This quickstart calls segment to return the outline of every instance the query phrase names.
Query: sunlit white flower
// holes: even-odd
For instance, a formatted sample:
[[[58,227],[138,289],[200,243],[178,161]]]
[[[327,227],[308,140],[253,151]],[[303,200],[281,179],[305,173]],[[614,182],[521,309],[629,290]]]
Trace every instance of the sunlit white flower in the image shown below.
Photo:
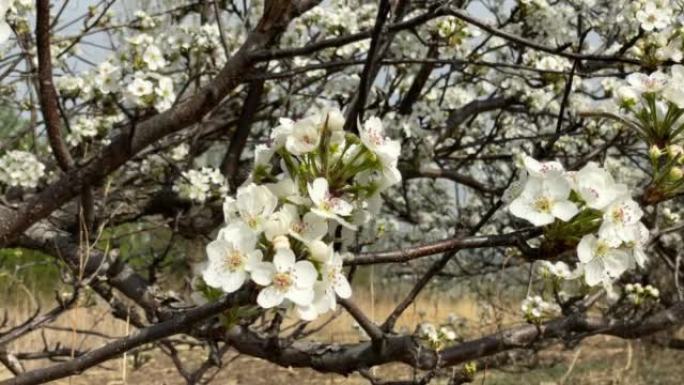
[[[4,184],[8,186],[16,187],[33,188],[37,187],[39,180],[45,175],[45,167],[38,159],[35,155],[29,152],[15,150],[11,150],[0,157],[0,183]]]
[[[627,82],[639,93],[656,93],[662,90],[665,86],[668,80],[666,76],[661,72],[654,72],[649,75],[638,72],[630,74],[626,78]]]
[[[203,272],[203,278],[209,286],[220,288],[224,291],[230,293],[239,289],[249,277],[249,272],[262,263],[262,251],[255,249],[257,238],[253,231],[240,222],[235,222],[220,231],[218,238],[207,245],[208,264]]]
[[[173,82],[170,77],[160,77],[157,82],[157,85],[154,90],[156,96],[155,101],[155,108],[159,111],[163,111],[169,109],[173,104],[175,97],[174,91]]]
[[[151,81],[144,79],[141,75],[137,75],[134,79],[126,88],[124,94],[127,101],[132,104],[138,106],[148,106],[151,101],[150,97],[151,97],[154,91],[154,85]]]
[[[70,127],[70,131],[66,138],[68,143],[72,146],[76,146],[82,142],[87,138],[91,138],[97,135],[98,131],[97,127],[98,123],[97,120],[92,117],[79,117]]]
[[[559,309],[557,305],[544,301],[541,296],[529,296],[524,300],[521,305],[521,311],[523,312],[523,316],[530,322],[536,322],[542,319],[543,317],[551,315],[559,311]]]
[[[668,7],[662,7],[658,5],[653,1],[648,1],[636,14],[636,19],[640,22],[641,28],[646,31],[661,30],[665,28],[670,24],[671,20],[670,12],[666,8]]]
[[[352,293],[350,285],[343,271],[343,257],[338,253],[333,253],[330,259],[323,264],[321,273],[323,282],[329,285],[331,289],[331,295],[334,299],[333,291],[338,296],[345,299],[350,297]],[[330,310],[334,310],[335,307],[334,302]]]
[[[236,202],[235,207],[243,221],[249,225],[249,227],[256,231],[261,231],[264,224],[274,211],[278,202],[277,198],[267,187],[253,183],[246,186],[240,187],[236,195]]]
[[[565,262],[561,261],[554,262],[548,261],[541,261],[540,264],[539,271],[542,276],[548,276],[563,280],[571,280],[577,278],[583,274],[583,269],[580,263],[575,270],[570,270],[570,268]]]
[[[576,215],[579,210],[574,202],[569,201],[570,190],[570,186],[567,180],[560,174],[554,173],[544,178],[530,177],[527,182],[522,192],[509,206],[509,210],[513,215],[527,220],[536,226],[543,226],[551,223],[557,218],[563,221],[567,221]]]
[[[316,149],[319,145],[321,137],[321,129],[318,116],[312,116],[297,121],[292,125],[290,135],[286,138],[285,145],[288,152],[298,156],[311,152]]]
[[[330,218],[345,226],[353,229],[356,228],[341,217],[345,216],[349,216],[353,210],[353,206],[349,203],[342,199],[332,195],[329,190],[328,181],[324,178],[317,178],[311,184],[307,184],[309,195],[315,207],[311,209],[312,212],[324,218]]]
[[[370,117],[359,129],[359,135],[363,144],[378,157],[382,166],[384,180],[382,184],[381,189],[395,184],[401,181],[401,175],[397,167],[398,160],[401,150],[401,143],[397,140],[392,140],[385,136],[382,121],[377,117]]]
[[[189,153],[189,148],[188,144],[184,143],[181,143],[181,144],[175,147],[171,150],[170,156],[172,160],[176,161],[180,161],[184,159]]]
[[[624,246],[633,253],[632,255],[636,263],[639,267],[644,267],[648,259],[645,249],[650,237],[650,233],[647,227],[640,222],[639,221],[636,225],[630,226],[624,230],[628,233],[625,238],[629,239]]]
[[[276,149],[285,146],[286,141],[292,134],[294,124],[293,120],[285,118],[280,118],[279,121],[280,125],[274,128],[271,134],[271,140],[273,141],[273,145]]]
[[[588,207],[599,210],[603,209],[620,196],[627,193],[627,186],[623,184],[617,184],[609,173],[594,162],[589,162],[580,170],[572,175],[573,188],[580,196],[584,200]]]
[[[107,94],[115,92],[119,89],[119,67],[113,65],[108,61],[106,61],[101,63],[98,67],[93,80],[96,88],[103,94]]]
[[[633,237],[637,234],[631,229],[638,224],[643,214],[643,212],[638,203],[625,194],[624,196],[614,201],[606,207],[603,216],[603,221],[599,229],[599,236],[614,243],[629,242],[634,241]]]
[[[183,172],[180,178],[176,180],[173,186],[173,190],[179,194],[182,198],[194,201],[200,203],[204,203],[211,195],[224,192],[225,186],[225,179],[218,169],[208,167],[204,167],[198,170],[194,169],[188,170]]]
[[[556,175],[562,173],[564,170],[563,166],[557,161],[549,161],[541,162],[529,156],[524,155],[522,159],[523,166],[527,172],[531,177],[543,178],[549,175]]]
[[[56,86],[62,95],[67,96],[76,96],[84,90],[85,84],[83,78],[76,76],[70,76],[66,75],[61,77],[56,80]]]
[[[296,261],[294,253],[289,249],[282,248],[277,250],[272,263],[268,262],[262,263],[252,271],[252,279],[258,284],[265,287],[258,293],[257,302],[262,308],[271,308],[280,305],[286,298],[297,305],[304,306],[310,305],[314,298],[314,292],[313,287],[318,275],[316,269],[312,263],[304,260]]]
[[[611,243],[610,241],[596,237],[592,234],[586,234],[580,241],[577,247],[577,254],[580,261],[583,265],[586,283],[590,286],[594,286],[607,280],[611,280],[617,278],[625,271],[633,266],[633,259],[626,250],[616,247],[620,244]]]

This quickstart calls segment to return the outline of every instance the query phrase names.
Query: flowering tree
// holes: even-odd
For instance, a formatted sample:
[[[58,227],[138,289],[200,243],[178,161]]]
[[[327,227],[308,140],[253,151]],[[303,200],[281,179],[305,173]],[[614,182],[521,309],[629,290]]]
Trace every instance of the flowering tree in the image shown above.
[[[681,202],[684,191],[684,78],[681,3],[667,0],[370,1],[352,0],[177,1],[128,14],[117,0],[94,1],[82,15],[68,2],[0,0],[1,95],[4,107],[22,123],[3,127],[0,153],[0,247],[37,250],[63,268],[64,288],[54,308],[15,323],[0,322],[0,362],[14,375],[0,384],[37,384],[73,375],[148,343],[170,356],[187,384],[200,383],[230,350],[282,365],[339,374],[362,373],[372,384],[399,383],[377,377],[368,369],[394,361],[414,367],[421,373],[405,383],[425,384],[445,374],[453,384],[469,382],[480,367],[511,365],[513,351],[537,352],[557,340],[575,343],[601,333],[628,339],[645,337],[658,346],[682,347],[682,342],[667,335],[684,321]],[[395,323],[427,286],[453,287],[476,277],[486,280],[494,273],[516,278],[496,283],[518,288],[519,325],[464,341],[444,320],[430,320],[414,330],[400,330]],[[26,370],[27,352],[12,351],[11,342],[46,326],[92,293],[111,308],[111,316],[127,321],[138,331],[77,355],[47,341],[41,357],[63,360]],[[375,319],[355,300],[354,277],[367,265],[380,265],[389,285],[410,285],[385,319]],[[342,311],[352,316],[362,332],[358,341],[343,344],[318,342],[314,336]],[[178,333],[212,351],[197,368],[177,359]],[[146,253],[133,262],[125,232],[134,229]],[[168,286],[157,277],[174,269],[185,286]]]

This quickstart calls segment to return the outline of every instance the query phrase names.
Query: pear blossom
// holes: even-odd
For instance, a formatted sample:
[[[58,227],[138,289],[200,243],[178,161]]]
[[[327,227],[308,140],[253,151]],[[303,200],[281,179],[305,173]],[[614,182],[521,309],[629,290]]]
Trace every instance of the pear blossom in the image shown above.
[[[274,239],[275,237],[289,234],[291,228],[294,222],[299,220],[299,214],[296,206],[291,204],[284,204],[279,210],[270,215],[263,225],[265,238],[270,241]]]
[[[667,83],[668,79],[662,72],[657,71],[648,75],[641,73],[633,73],[627,76],[626,79],[630,86],[638,93],[656,93],[661,91]]]
[[[293,120],[286,118],[280,118],[279,121],[280,125],[273,129],[271,135],[271,139],[275,148],[277,149],[285,146],[286,141],[291,135],[293,130],[294,122]]]
[[[210,286],[220,288],[224,291],[230,293],[239,289],[249,279],[249,272],[262,264],[262,251],[256,248],[256,234],[243,223],[237,222],[230,224],[219,232],[218,238],[207,245],[208,264],[202,274],[205,282]]]
[[[562,173],[564,170],[563,166],[557,161],[553,161],[541,162],[529,156],[524,156],[522,160],[524,168],[530,176],[539,178],[543,178],[549,175]]]
[[[324,178],[317,178],[312,183],[307,185],[309,195],[315,207],[310,210],[314,213],[324,218],[327,218],[335,220],[344,226],[354,229],[355,227],[342,218],[342,216],[349,216],[353,210],[353,206],[343,199],[333,196],[329,190],[328,181]]]
[[[546,261],[541,261],[540,264],[539,271],[542,276],[548,276],[559,279],[566,280],[572,280],[577,278],[583,275],[583,269],[580,263],[575,270],[571,270],[569,266],[565,262],[561,261],[554,262]]]
[[[264,262],[255,267],[252,273],[252,280],[262,286],[266,286],[258,293],[257,302],[261,307],[268,309],[280,305],[286,299],[300,306],[310,305],[314,298],[313,287],[318,275],[315,267],[311,262],[304,260],[297,261],[292,250],[283,248],[277,250],[272,263]]]
[[[149,100],[148,98],[153,95],[154,89],[154,84],[150,81],[143,78],[139,73],[130,84],[126,88],[124,94],[127,101],[132,104],[136,106],[148,106]]]
[[[99,65],[94,77],[94,84],[98,91],[103,94],[107,94],[115,92],[119,89],[119,84],[120,68],[114,65],[109,61],[105,61]]]
[[[605,239],[598,238],[592,234],[586,234],[580,241],[577,247],[577,254],[580,261],[583,265],[586,283],[590,286],[594,286],[605,281],[611,280],[618,277],[625,271],[633,266],[634,260],[626,250],[618,247],[620,245]]]
[[[225,185],[225,180],[218,169],[207,167],[200,169],[192,169],[183,172],[180,178],[177,179],[173,186],[173,190],[179,194],[183,198],[200,203],[204,203],[213,193],[220,193]]]
[[[577,214],[579,210],[576,204],[569,200],[570,191],[571,191],[569,183],[562,175],[554,173],[545,178],[533,177],[529,178],[521,194],[509,204],[509,210],[513,215],[527,220],[536,226],[541,226],[550,224],[557,218],[563,221],[568,221]]]
[[[343,257],[338,253],[333,253],[330,257],[330,259],[323,264],[321,274],[323,278],[322,281],[327,286],[324,297],[320,300],[327,303],[327,307],[331,310],[336,309],[336,296],[345,299],[351,297],[352,292],[351,287],[343,271]]]
[[[401,181],[401,175],[397,167],[398,160],[401,150],[401,146],[399,140],[391,140],[384,135],[384,129],[381,120],[377,117],[370,117],[359,129],[359,133],[362,143],[372,152],[378,157],[382,166],[384,179],[382,185],[382,189],[395,184]]]
[[[316,149],[319,145],[321,137],[320,129],[320,125],[318,121],[318,117],[314,116],[300,120],[294,123],[291,128],[291,134],[286,138],[285,145],[286,149],[291,153],[298,156],[311,152]]]
[[[68,143],[72,146],[76,146],[82,142],[87,138],[92,138],[98,134],[97,124],[97,120],[90,117],[80,117],[70,126],[70,131],[66,138]]]
[[[305,243],[313,241],[320,240],[328,231],[328,227],[326,219],[312,212],[307,212],[300,218],[296,216],[290,224],[289,235]]]
[[[606,207],[603,216],[603,221],[598,232],[600,237],[615,243],[634,241],[636,234],[633,230],[637,225],[643,214],[643,212],[638,203],[633,200],[627,195],[623,195]]]
[[[184,143],[182,143],[171,150],[170,156],[172,160],[176,161],[180,161],[186,158],[186,157],[189,153],[190,148],[189,148],[188,144]]]
[[[543,317],[552,315],[560,310],[558,306],[543,300],[541,296],[535,295],[537,296],[529,296],[522,302],[521,306],[521,310],[525,318],[530,322],[536,322],[540,321]]]
[[[169,109],[172,105],[175,98],[173,87],[173,81],[168,77],[162,77],[158,79],[157,85],[154,90],[156,98],[155,103],[155,108],[159,111],[163,111]]]
[[[145,49],[142,55],[142,60],[146,65],[149,70],[153,71],[157,71],[166,66],[166,62],[160,50],[157,46],[151,45]]]
[[[641,23],[641,27],[646,31],[661,30],[667,27],[670,23],[671,16],[666,7],[659,6],[655,1],[648,1],[636,14],[637,20]]]
[[[640,222],[636,223],[638,224],[628,227],[625,231],[628,233],[625,238],[630,240],[625,243],[625,247],[632,252],[632,256],[639,267],[645,267],[648,257],[644,249],[649,241],[650,233],[647,227]]]
[[[255,231],[261,231],[267,219],[274,211],[278,203],[278,199],[266,186],[258,185],[253,183],[239,188],[236,197],[235,207],[241,219],[251,228]]]
[[[16,187],[33,188],[37,187],[40,180],[45,174],[45,165],[39,161],[35,155],[29,152],[15,150],[11,150],[0,157],[0,184],[4,184],[8,186]]]
[[[594,162],[589,162],[580,170],[572,176],[573,189],[577,192],[587,205],[588,207],[599,210],[603,209],[620,196],[627,193],[627,185],[616,183],[611,175],[605,169],[601,168]]]

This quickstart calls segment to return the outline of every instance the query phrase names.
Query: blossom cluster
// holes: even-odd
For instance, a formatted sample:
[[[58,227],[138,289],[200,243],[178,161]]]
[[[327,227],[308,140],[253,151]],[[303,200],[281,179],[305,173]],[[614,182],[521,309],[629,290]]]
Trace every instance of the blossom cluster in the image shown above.
[[[208,263],[202,274],[207,285],[231,293],[250,281],[260,288],[256,303],[266,309],[293,304],[300,319],[309,320],[336,308],[337,297],[348,298],[352,295],[351,287],[343,271],[343,260],[350,257],[342,250],[353,237],[354,231],[380,209],[380,193],[402,179],[397,167],[400,150],[400,142],[386,138],[381,121],[373,116],[360,125],[359,136],[343,132],[344,118],[339,110],[328,109],[296,121],[285,119],[272,131],[270,145],[258,145],[255,151],[255,166],[251,176],[237,191],[236,196],[225,197],[224,210],[226,226],[220,230],[216,239],[207,245]],[[338,251],[333,244],[341,245]]]
[[[15,150],[11,150],[0,157],[0,183],[11,187],[36,188],[39,181],[45,174],[45,165],[40,162],[35,155],[29,152]]]
[[[546,234],[548,238],[579,239],[577,246],[577,255],[582,266],[586,283],[591,286],[612,282],[624,272],[636,265],[643,266],[647,259],[643,248],[648,239],[649,231],[640,221],[643,213],[638,203],[631,198],[627,186],[616,182],[610,174],[595,163],[590,162],[577,172],[567,172],[558,161],[540,162],[526,155],[523,161],[522,179],[506,193],[506,199],[510,200],[509,211],[515,216],[526,220],[537,226],[548,226]],[[558,275],[571,275],[563,269]]]
[[[521,309],[524,317],[528,322],[535,323],[542,321],[544,317],[552,316],[560,311],[559,307],[551,302],[544,301],[542,297],[537,295],[538,296],[529,296],[522,302]]]
[[[418,336],[426,340],[433,349],[440,349],[450,342],[455,341],[457,336],[454,330],[446,326],[438,327],[430,323],[424,322],[418,326]]]
[[[183,172],[173,185],[173,189],[181,198],[200,203],[204,203],[208,198],[214,195],[223,195],[227,191],[226,180],[219,170],[211,167],[203,167],[200,169],[191,169]],[[175,148],[171,156],[177,155]]]
[[[660,296],[660,291],[652,285],[648,285],[644,286],[639,283],[630,283],[625,286],[625,293],[627,294],[627,298],[635,305],[639,305],[647,301],[652,300],[657,301]]]

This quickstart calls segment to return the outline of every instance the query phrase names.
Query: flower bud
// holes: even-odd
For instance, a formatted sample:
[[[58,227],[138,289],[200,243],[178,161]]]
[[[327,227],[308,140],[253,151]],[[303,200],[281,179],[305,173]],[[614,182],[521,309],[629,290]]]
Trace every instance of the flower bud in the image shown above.
[[[345,119],[340,110],[336,109],[332,109],[327,112],[326,121],[327,119],[327,126],[329,130],[333,132],[338,131],[342,131],[345,123]]]
[[[324,242],[319,240],[316,240],[309,243],[308,246],[311,257],[314,260],[322,262],[329,260],[332,254],[332,247]]]
[[[273,247],[275,250],[282,249],[289,249],[290,245],[288,237],[284,235],[281,235],[274,237],[272,241]]]
[[[667,148],[667,152],[669,157],[674,159],[675,158],[679,157],[680,155],[684,153],[684,149],[679,145],[669,145]]]
[[[663,153],[660,148],[656,145],[652,145],[649,150],[649,156],[654,160],[660,158],[663,154]]]
[[[681,179],[684,173],[683,172],[681,168],[677,167],[673,167],[670,169],[669,176],[673,181],[677,181]]]

